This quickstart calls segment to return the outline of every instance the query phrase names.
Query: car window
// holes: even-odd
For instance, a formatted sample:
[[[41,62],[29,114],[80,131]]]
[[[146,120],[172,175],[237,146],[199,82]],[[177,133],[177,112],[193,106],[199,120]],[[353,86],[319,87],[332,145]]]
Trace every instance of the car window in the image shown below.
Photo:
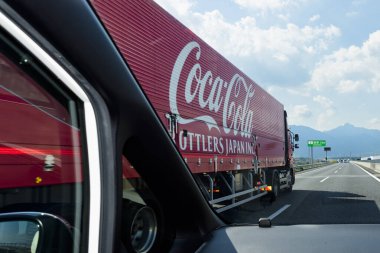
[[[56,215],[69,224],[75,243],[71,245],[72,251],[79,252],[85,230],[83,226],[88,216],[88,212],[86,208],[88,201],[85,194],[87,169],[86,158],[83,152],[84,148],[84,142],[82,117],[83,103],[70,91],[35,58],[4,31],[0,29],[0,187],[0,213],[23,212],[38,212]],[[20,238],[25,236],[25,242],[35,249],[37,245],[32,245],[34,236],[26,236],[33,228],[33,222],[2,222],[0,229],[0,245],[12,244],[14,242],[21,242]]]

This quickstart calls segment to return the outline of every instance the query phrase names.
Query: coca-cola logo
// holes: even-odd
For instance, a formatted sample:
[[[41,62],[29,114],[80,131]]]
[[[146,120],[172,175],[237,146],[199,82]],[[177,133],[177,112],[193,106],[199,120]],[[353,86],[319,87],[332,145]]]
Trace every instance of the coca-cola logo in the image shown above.
[[[215,129],[221,133],[221,127],[226,134],[234,133],[235,136],[239,134],[243,137],[249,138],[252,136],[253,112],[250,108],[255,91],[253,85],[246,82],[244,78],[237,73],[232,76],[229,82],[225,81],[219,76],[214,76],[211,70],[203,71],[200,63],[201,53],[200,45],[193,40],[184,47],[178,56],[172,71],[170,83],[169,100],[171,113],[176,114],[177,118],[179,124],[188,124],[197,121],[203,121],[208,126],[209,130]],[[187,103],[196,108],[208,109],[209,114],[205,115],[200,115],[194,118],[188,118],[182,117],[180,109],[177,103],[179,97],[183,97]],[[184,67],[188,59],[195,63],[188,73],[184,73]],[[214,118],[218,113],[222,113],[222,126],[219,126]],[[182,75],[187,75],[186,83],[180,83],[180,79]],[[180,93],[178,87],[182,85],[185,87],[184,92]]]

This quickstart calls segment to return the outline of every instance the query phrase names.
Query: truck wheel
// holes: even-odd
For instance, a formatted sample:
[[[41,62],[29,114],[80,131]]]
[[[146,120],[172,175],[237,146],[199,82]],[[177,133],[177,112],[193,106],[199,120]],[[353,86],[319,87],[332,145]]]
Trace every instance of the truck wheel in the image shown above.
[[[128,252],[138,253],[139,252],[163,252],[169,250],[175,237],[175,233],[171,226],[160,205],[155,199],[144,193],[144,198],[143,198],[147,205],[142,205],[129,201],[123,201],[123,212],[122,235],[123,242]],[[127,215],[124,215],[125,211]]]
[[[157,220],[156,215],[154,211],[151,207],[138,204],[130,201],[127,205],[127,212],[125,220],[124,220],[122,229],[123,233],[123,240],[125,245],[129,252],[146,252],[150,250],[153,246],[156,240],[157,234]]]
[[[288,187],[284,189],[286,189],[286,192],[292,192],[293,186],[290,180],[288,183]]]
[[[295,179],[294,172],[291,168],[290,172],[290,176],[289,174],[290,180],[287,181],[288,186],[289,187],[285,188],[287,193],[288,192],[292,192],[292,190],[294,183]]]
[[[295,183],[295,174],[293,169],[291,169],[291,185],[294,185]]]
[[[275,201],[277,198],[279,194],[280,190],[280,182],[278,173],[274,173],[272,181],[272,201]]]

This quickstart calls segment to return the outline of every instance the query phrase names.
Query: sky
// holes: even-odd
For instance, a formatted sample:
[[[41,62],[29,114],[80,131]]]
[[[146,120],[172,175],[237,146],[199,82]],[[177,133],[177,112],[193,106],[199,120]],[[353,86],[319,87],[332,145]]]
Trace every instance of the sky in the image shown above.
[[[324,0],[161,0],[154,0],[225,57],[283,104],[288,113],[289,124],[307,126],[322,131],[329,130],[348,123],[361,127],[380,130],[380,0],[342,0],[338,1]]]

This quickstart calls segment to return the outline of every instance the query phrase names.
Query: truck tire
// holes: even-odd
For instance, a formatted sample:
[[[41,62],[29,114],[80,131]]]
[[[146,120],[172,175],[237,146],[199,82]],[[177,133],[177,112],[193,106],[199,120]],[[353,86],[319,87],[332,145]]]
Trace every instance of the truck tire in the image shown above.
[[[286,188],[285,189],[286,192],[292,192],[293,188],[293,186],[290,180],[288,183],[288,187]]]
[[[175,236],[165,218],[162,210],[153,198],[143,198],[147,205],[143,205],[130,201],[123,201],[122,237],[122,240],[128,252],[138,253],[141,252],[162,252],[162,250],[168,250],[171,246]]]
[[[274,201],[278,198],[280,191],[280,183],[279,176],[277,172],[274,172],[272,178],[272,190],[271,195],[272,201]]]
[[[286,183],[288,183],[288,187],[284,189],[286,189],[286,192],[292,192],[293,186],[295,182],[295,177],[293,169],[290,169],[290,180]]]
[[[151,207],[143,205],[128,201],[125,208],[126,212],[123,216],[124,220],[122,224],[122,235],[124,244],[128,251],[129,252],[146,252],[152,248],[157,238],[157,220],[156,215],[154,211]]]
[[[288,193],[292,192],[293,188],[292,184],[291,186],[290,184],[288,188],[286,188],[286,192],[290,192]]]
[[[293,167],[290,171],[291,175],[291,184],[294,185],[295,183],[295,175]]]

